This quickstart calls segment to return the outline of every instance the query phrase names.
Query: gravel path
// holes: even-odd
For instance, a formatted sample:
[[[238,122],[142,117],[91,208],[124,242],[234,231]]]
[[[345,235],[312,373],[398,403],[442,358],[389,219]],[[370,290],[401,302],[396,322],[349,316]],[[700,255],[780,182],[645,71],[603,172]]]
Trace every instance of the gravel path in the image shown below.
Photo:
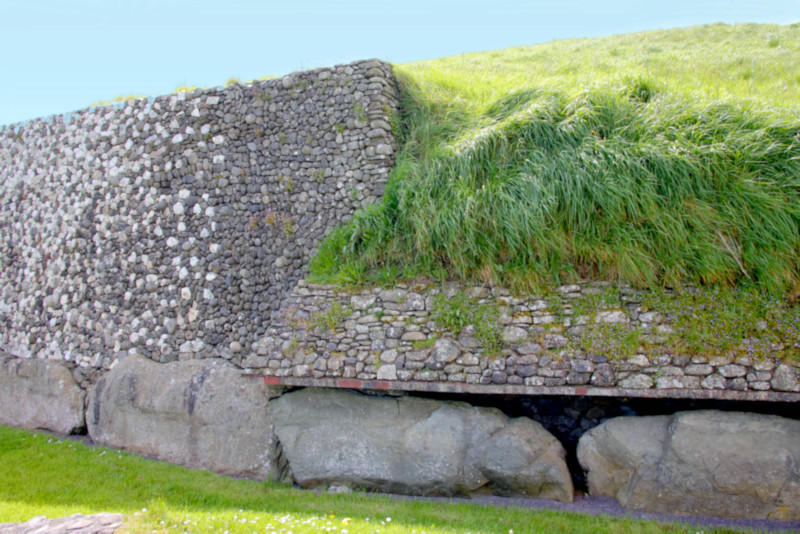
[[[800,533],[800,521],[783,521],[759,519],[736,519],[700,516],[692,516],[669,514],[659,514],[633,511],[625,509],[613,498],[585,496],[576,496],[573,503],[564,503],[547,499],[527,498],[508,498],[492,496],[483,496],[470,499],[440,498],[422,498],[426,500],[436,500],[452,502],[474,502],[494,506],[515,506],[534,509],[547,509],[599,515],[603,514],[614,517],[626,517],[663,522],[676,522],[702,528],[724,528],[762,532],[772,532],[779,531]],[[395,497],[408,499],[410,497],[399,495]]]

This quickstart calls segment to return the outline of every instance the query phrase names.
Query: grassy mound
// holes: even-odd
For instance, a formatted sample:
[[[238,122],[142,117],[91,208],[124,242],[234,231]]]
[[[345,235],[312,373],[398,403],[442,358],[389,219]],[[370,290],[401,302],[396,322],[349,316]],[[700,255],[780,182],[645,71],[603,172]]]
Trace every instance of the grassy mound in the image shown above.
[[[800,26],[715,25],[593,39],[571,40],[396,66],[403,96],[399,125],[400,153],[383,202],[357,214],[352,222],[329,235],[310,266],[314,280],[347,284],[386,283],[422,275],[434,278],[491,281],[522,290],[583,278],[602,278],[643,286],[751,283],[773,292],[797,291],[800,286],[800,85]]]

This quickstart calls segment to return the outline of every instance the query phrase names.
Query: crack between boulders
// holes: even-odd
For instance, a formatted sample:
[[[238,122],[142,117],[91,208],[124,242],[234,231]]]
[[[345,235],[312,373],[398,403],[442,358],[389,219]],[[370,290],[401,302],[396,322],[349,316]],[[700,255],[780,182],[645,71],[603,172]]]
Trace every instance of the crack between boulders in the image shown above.
[[[640,470],[644,463],[639,463],[634,469],[628,482],[624,487],[619,490],[615,498],[627,508],[628,505],[622,503],[629,503],[634,494],[634,489],[637,483],[641,478]],[[677,421],[677,416],[674,414],[670,416],[670,421],[666,428],[666,434],[663,441],[660,455],[653,468],[655,476],[658,477],[665,457],[672,446],[673,432],[673,427]]]
[[[274,472],[277,481],[284,481],[286,480],[293,481],[293,477],[290,464],[285,454],[284,449],[277,433],[273,428],[274,442],[275,452],[273,460],[275,464]]]
[[[205,367],[197,377],[190,380],[187,390],[186,403],[187,410],[190,420],[191,420],[195,410],[197,401],[197,396],[201,390],[204,383],[211,373],[211,368]]]

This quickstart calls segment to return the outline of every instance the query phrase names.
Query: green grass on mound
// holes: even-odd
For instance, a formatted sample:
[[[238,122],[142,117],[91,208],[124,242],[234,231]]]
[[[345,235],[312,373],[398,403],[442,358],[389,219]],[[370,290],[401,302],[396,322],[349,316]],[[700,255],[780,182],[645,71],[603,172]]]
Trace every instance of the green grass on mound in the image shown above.
[[[357,214],[352,222],[334,232],[323,242],[311,266],[313,280],[346,284],[385,283],[421,275],[434,278],[490,281],[522,290],[583,278],[616,280],[642,286],[697,284],[752,284],[775,293],[800,289],[800,61],[800,26],[714,25],[594,39],[571,40],[395,66],[401,86],[400,152],[383,202]]]
[[[414,502],[356,492],[347,496],[296,490],[287,485],[234,479],[148,460],[116,451],[0,426],[0,522],[22,522],[39,515],[55,518],[80,513],[114,512],[127,514],[125,532],[273,532],[302,534],[318,532],[404,534],[546,532],[626,533],[693,532],[698,530],[683,525],[551,511],[536,511],[512,507],[506,508],[443,502]]]

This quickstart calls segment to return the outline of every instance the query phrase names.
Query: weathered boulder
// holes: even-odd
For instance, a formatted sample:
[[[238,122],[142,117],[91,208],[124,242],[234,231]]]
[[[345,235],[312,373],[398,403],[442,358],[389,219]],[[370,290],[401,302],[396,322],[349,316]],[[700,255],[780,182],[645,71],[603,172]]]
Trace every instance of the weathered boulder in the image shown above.
[[[71,372],[62,362],[51,360],[0,357],[0,424],[32,429],[44,429],[64,434],[75,433],[84,427],[84,393],[76,383]]]
[[[538,423],[526,418],[510,419],[496,409],[478,408],[467,404],[406,397],[399,398],[367,396],[344,391],[305,389],[284,395],[270,404],[271,417],[295,482],[304,487],[335,484],[388,492],[423,495],[449,495],[491,492],[504,495],[530,495],[570,502],[573,497],[573,488],[562,445]]]
[[[90,389],[87,418],[88,431],[92,439],[100,444],[190,467],[205,469],[224,474],[259,479],[280,478],[282,467],[274,433],[268,414],[270,396],[279,392],[242,375],[240,370],[224,360],[212,359],[182,361],[160,364],[143,357],[133,356],[122,360]]]
[[[785,520],[800,520],[800,422],[776,416],[708,410],[678,413],[672,416],[624,417],[609,420],[589,431],[581,437],[578,447],[578,461],[588,473],[589,492],[594,495],[615,497],[624,507],[655,512],[747,518],[765,518]]]

